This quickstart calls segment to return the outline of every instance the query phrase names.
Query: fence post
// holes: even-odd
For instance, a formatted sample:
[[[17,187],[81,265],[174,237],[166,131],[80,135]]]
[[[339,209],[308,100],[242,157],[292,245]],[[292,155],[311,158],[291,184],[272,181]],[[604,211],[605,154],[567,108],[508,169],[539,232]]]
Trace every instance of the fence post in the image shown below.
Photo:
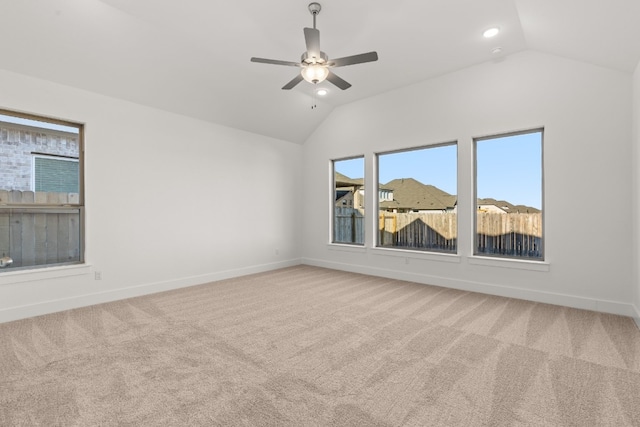
[[[355,212],[352,212],[351,215],[351,242],[354,243],[356,242],[356,216]]]
[[[397,219],[397,215],[395,215],[391,218],[393,218],[393,239],[392,237],[393,245],[397,247],[398,237]]]

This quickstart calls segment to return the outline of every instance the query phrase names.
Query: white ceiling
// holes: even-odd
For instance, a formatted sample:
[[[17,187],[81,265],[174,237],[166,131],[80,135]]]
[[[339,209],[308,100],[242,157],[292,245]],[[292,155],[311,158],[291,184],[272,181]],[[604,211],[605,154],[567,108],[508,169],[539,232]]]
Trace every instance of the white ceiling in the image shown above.
[[[323,8],[317,19],[322,49],[331,59],[376,50],[380,59],[376,62],[338,68],[333,71],[354,86],[344,92],[325,82],[331,92],[313,108],[313,85],[303,82],[289,92],[280,88],[297,74],[298,68],[249,62],[252,56],[297,62],[305,49],[303,28],[312,26],[313,19],[307,8],[309,0],[252,0],[240,1],[179,0],[0,0],[0,68],[301,144],[335,107],[529,48],[631,73],[640,60],[640,0],[319,0]],[[481,36],[483,29],[498,25],[503,31],[490,41]],[[497,45],[504,49],[498,56],[490,52]]]

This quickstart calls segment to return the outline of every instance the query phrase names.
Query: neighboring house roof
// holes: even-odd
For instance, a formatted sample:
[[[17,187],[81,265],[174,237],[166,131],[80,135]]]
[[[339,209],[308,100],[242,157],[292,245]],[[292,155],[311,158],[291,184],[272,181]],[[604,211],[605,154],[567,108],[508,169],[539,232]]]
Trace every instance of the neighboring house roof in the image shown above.
[[[335,183],[336,187],[347,186],[363,186],[364,184],[364,180],[363,178],[353,179],[346,176],[338,172],[335,172]]]
[[[514,205],[508,202],[502,200],[498,200],[491,198],[485,198],[481,199],[478,199],[477,206],[486,205],[493,205],[503,210],[508,213],[538,213],[541,211],[536,208],[523,205]]]
[[[432,185],[424,184],[412,178],[399,178],[391,181],[386,184],[379,184],[379,188],[393,191],[393,201],[381,201],[378,206],[383,209],[431,210],[449,210],[455,208],[457,201],[457,196],[448,193]],[[508,213],[539,213],[540,210],[532,207],[521,205],[514,205],[508,202],[491,198],[486,198],[482,199],[478,199],[478,205],[493,205]],[[356,186],[363,187],[365,182],[363,178],[352,179],[338,172],[335,172],[335,181],[336,187]],[[345,195],[339,191],[336,195],[336,201]]]
[[[359,178],[353,179],[346,176],[338,172],[335,172],[335,183],[337,187],[344,186],[359,186],[364,187],[364,178]],[[387,186],[388,185],[379,184],[379,189],[386,190],[392,190],[392,188]]]
[[[395,208],[419,210],[443,210],[455,208],[457,197],[446,192],[432,185],[426,185],[412,178],[402,178],[390,181],[385,186],[393,190],[393,201],[384,201],[379,203],[381,208]]]

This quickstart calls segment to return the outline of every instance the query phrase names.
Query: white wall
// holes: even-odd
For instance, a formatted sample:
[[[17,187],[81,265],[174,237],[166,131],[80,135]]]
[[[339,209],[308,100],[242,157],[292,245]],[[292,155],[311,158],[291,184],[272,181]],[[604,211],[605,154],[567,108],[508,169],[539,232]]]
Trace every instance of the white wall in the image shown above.
[[[92,269],[72,270],[66,273],[55,270],[28,274],[4,272],[0,275],[0,321],[4,321],[94,303],[219,279],[299,263],[300,219],[298,196],[301,192],[301,146],[252,134],[7,72],[0,71],[0,107],[86,123],[86,260]],[[102,280],[94,280],[94,271],[102,272]]]
[[[640,69],[634,76],[530,51],[464,70],[336,109],[303,147],[0,70],[0,107],[86,123],[86,214],[87,269],[64,272],[47,270],[35,275],[13,273],[0,275],[0,321],[8,320],[295,264],[302,258],[307,263],[472,290],[630,315],[640,306],[640,277],[634,266],[638,264],[640,178],[632,172],[639,165]],[[366,154],[368,187],[373,188],[374,152],[453,140],[459,141],[459,258],[376,250],[369,231],[365,249],[342,249],[329,244],[329,159]],[[545,203],[547,264],[537,269],[514,268],[521,263],[475,262],[472,253],[472,137],[545,126]],[[373,212],[373,197],[368,197],[367,210]],[[101,271],[103,280],[94,280],[94,271]]]
[[[494,62],[479,65],[336,109],[305,144],[304,161],[305,193],[303,235],[303,261],[312,264],[471,290],[629,315],[633,314],[632,256],[631,213],[632,203],[629,196],[632,192],[631,132],[632,78],[627,74],[527,50]],[[409,258],[400,253],[372,248],[373,220],[364,249],[341,249],[329,244],[329,159],[365,154],[368,188],[374,185],[374,152],[457,140],[459,145],[458,193],[459,197],[459,257],[412,254]],[[485,262],[472,257],[473,137],[534,128],[544,125],[545,222],[546,264],[535,268],[521,262]],[[373,197],[367,197],[367,212],[374,212]]]
[[[633,224],[633,237],[634,247],[632,263],[634,267],[633,277],[634,289],[634,300],[636,321],[640,327],[640,224],[640,173],[638,169],[640,166],[640,62],[635,71],[633,78],[633,114],[632,118],[633,124],[633,140],[632,144],[633,156],[632,155],[633,163],[633,204],[632,216]]]

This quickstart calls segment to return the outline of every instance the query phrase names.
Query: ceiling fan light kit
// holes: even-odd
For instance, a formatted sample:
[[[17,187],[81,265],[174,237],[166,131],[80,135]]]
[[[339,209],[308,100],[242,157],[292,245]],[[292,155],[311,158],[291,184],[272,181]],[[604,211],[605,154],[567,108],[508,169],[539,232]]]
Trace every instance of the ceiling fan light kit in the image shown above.
[[[323,65],[317,64],[311,64],[302,68],[301,73],[304,79],[308,82],[315,84],[319,83],[323,81],[328,77],[329,71],[327,67]]]
[[[301,56],[300,62],[284,61],[253,57],[251,59],[252,62],[264,63],[278,65],[301,67],[301,72],[283,87],[284,90],[290,90],[303,80],[313,84],[317,84],[327,80],[344,91],[352,86],[333,72],[331,68],[376,61],[378,60],[378,56],[375,51],[362,54],[339,58],[334,60],[330,60],[326,53],[320,50],[320,34],[318,29],[316,29],[316,16],[321,12],[321,6],[318,2],[313,2],[308,5],[308,8],[313,17],[313,28],[304,28],[305,41],[307,50]]]

